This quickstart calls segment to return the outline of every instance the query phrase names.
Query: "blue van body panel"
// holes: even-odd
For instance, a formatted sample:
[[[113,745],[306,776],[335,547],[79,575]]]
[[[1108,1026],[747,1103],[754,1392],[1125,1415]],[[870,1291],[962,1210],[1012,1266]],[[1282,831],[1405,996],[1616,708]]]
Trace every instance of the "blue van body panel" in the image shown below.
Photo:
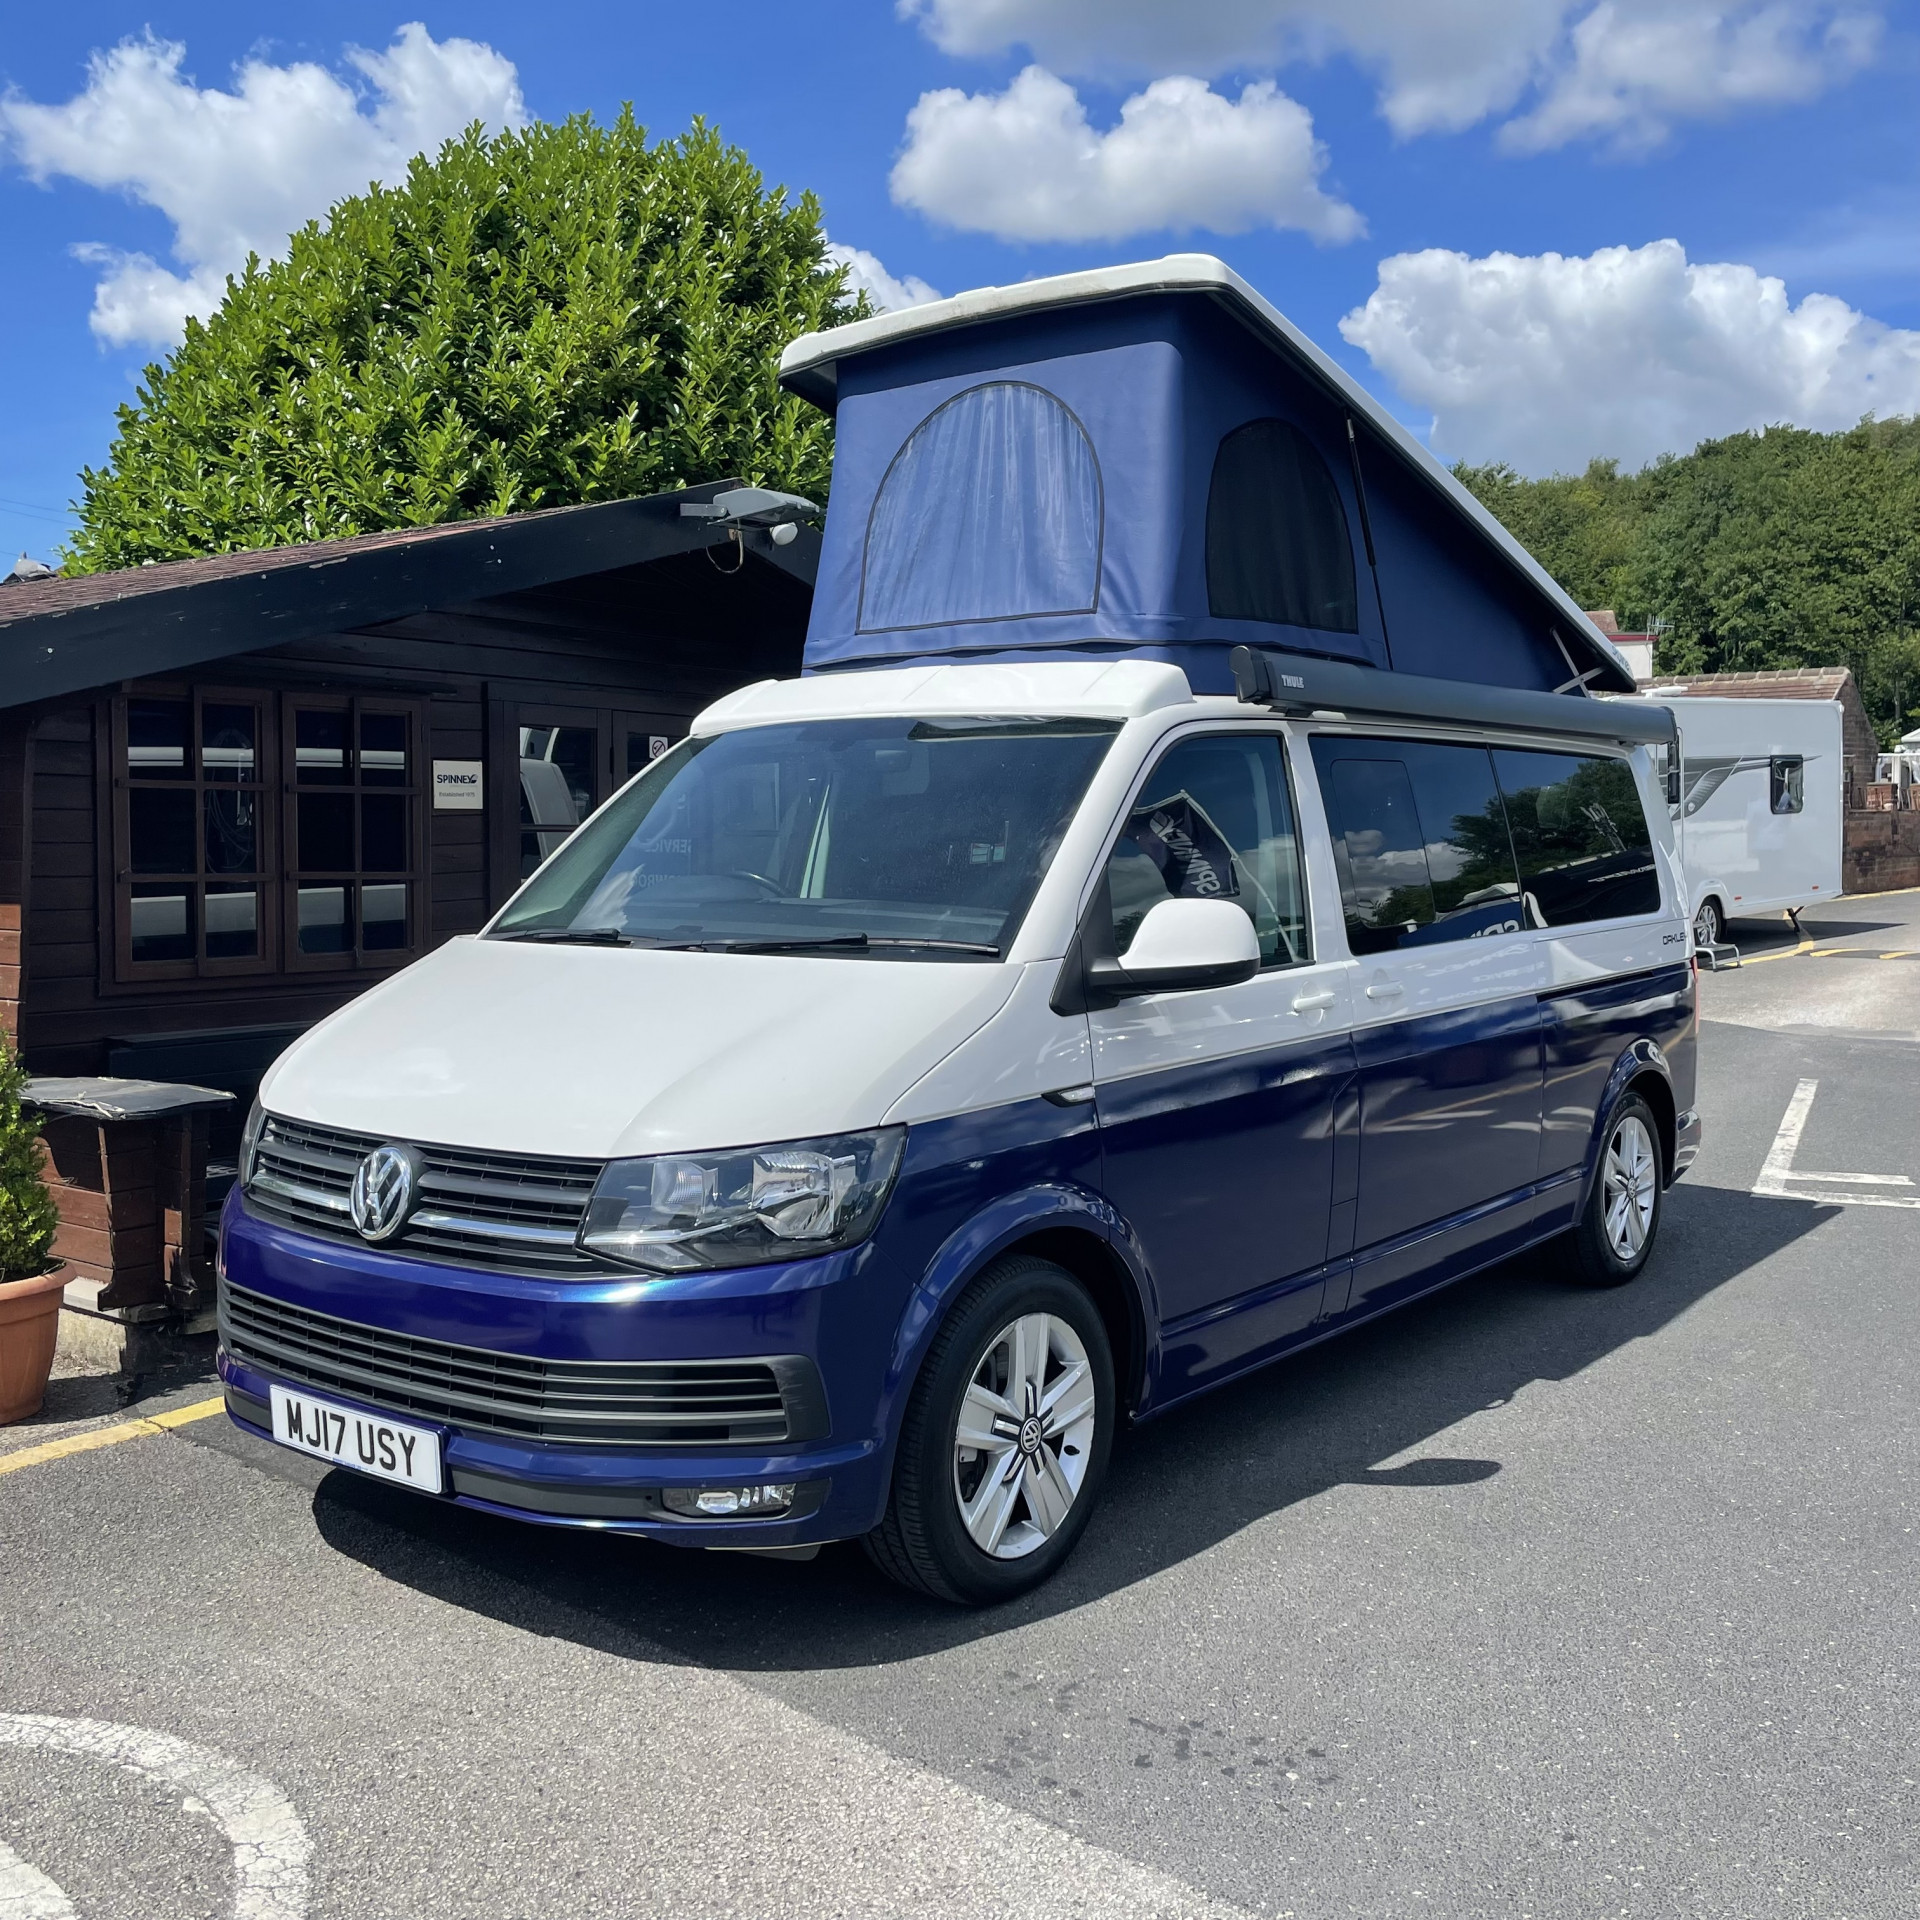
[[[1309,1326],[1319,1315],[1318,1273],[1326,1261],[1334,1175],[1333,1100],[1352,1073],[1352,1042],[1344,1031],[1265,1049],[1104,1080],[1097,1085],[1097,1104],[1105,1164],[1102,1188],[1147,1252],[1163,1317],[1174,1324],[1211,1316],[1255,1279],[1277,1313]]]

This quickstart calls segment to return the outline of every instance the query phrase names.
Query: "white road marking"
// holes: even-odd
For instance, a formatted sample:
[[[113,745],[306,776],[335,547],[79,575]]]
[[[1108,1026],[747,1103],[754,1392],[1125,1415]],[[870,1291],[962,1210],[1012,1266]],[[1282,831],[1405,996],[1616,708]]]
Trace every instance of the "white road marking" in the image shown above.
[[[0,1920],[76,1920],[75,1911],[60,1887],[0,1841]]]
[[[1913,1181],[1908,1176],[1835,1172],[1794,1171],[1793,1163],[1817,1090],[1818,1080],[1802,1079],[1797,1085],[1751,1193],[1760,1197],[1788,1197],[1821,1204],[1920,1209],[1920,1197],[1873,1192],[1843,1191],[1842,1187],[1912,1187]]]
[[[1818,1081],[1804,1078],[1799,1082],[1787,1108],[1752,1192],[1756,1195],[1779,1195],[1786,1191],[1784,1181],[1788,1176],[1815,1097]]]
[[[233,1848],[234,1920],[303,1920],[307,1908],[309,1840],[291,1805],[274,1785],[215,1751],[151,1730],[80,1718],[0,1713],[0,1745],[85,1756],[139,1775],[180,1795],[185,1811],[211,1820]],[[72,1911],[51,1881],[34,1874],[43,1887],[62,1899],[59,1907],[9,1909],[5,1903],[11,1889],[0,1871],[0,1920],[61,1920]],[[0,1870],[13,1855],[1,1847]]]

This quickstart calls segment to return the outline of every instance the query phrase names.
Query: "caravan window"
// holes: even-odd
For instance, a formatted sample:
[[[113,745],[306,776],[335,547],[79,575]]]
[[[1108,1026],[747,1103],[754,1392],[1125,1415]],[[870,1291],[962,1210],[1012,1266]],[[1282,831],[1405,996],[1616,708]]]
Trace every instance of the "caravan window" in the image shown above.
[[[1025,382],[993,382],[962,392],[930,415],[907,440],[881,483],[870,517],[864,557],[858,629],[865,632],[1093,611],[1097,604],[1103,516],[1102,486],[1092,447],[1076,416],[1056,396]]]
[[[1311,958],[1299,842],[1280,741],[1272,736],[1236,734],[1191,739],[1172,748],[1145,784],[1110,856],[1108,874],[1116,954],[1124,955],[1148,910],[1171,898],[1227,899],[1242,907],[1254,924],[1264,967],[1295,965]]]
[[[1283,420],[1264,418],[1228,433],[1217,451],[1209,494],[1206,551],[1209,605],[1212,615],[1339,632],[1358,631],[1353,549],[1344,507],[1325,461],[1301,431]]]
[[[1800,756],[1773,756],[1770,765],[1770,804],[1774,815],[1798,814],[1804,810],[1804,759]]]
[[[1554,926],[1657,912],[1662,901],[1650,833],[1630,766],[1625,760],[1501,748],[1493,756],[1506,804],[1532,924]]]

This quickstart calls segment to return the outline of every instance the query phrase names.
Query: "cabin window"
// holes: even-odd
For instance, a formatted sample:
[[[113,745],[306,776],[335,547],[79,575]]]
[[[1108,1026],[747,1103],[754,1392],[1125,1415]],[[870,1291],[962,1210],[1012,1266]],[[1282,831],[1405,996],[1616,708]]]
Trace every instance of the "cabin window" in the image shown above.
[[[391,962],[420,950],[424,872],[419,711],[411,704],[211,689],[160,689],[133,693],[113,703],[113,971],[123,982]]]
[[[994,382],[964,391],[934,411],[905,442],[882,481],[868,522],[858,628],[868,632],[1090,612],[1097,606],[1104,501],[1092,445],[1076,417],[1057,397],[1030,383]]]
[[[1210,612],[1217,618],[1256,621],[1334,632],[1357,632],[1358,620],[1353,549],[1344,507],[1326,462],[1299,428],[1279,419],[1261,419],[1240,427],[1223,438],[1215,458],[1208,503],[1206,557]]]

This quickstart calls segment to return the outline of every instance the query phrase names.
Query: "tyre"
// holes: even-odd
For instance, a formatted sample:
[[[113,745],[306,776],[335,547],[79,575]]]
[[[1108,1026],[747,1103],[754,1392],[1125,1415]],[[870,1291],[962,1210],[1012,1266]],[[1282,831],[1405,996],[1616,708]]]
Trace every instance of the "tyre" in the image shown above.
[[[1709,896],[1701,902],[1693,921],[1693,937],[1696,948],[1710,948],[1720,944],[1725,930],[1725,923],[1717,901]]]
[[[894,1581],[949,1602],[979,1606],[1011,1598],[1047,1580],[1073,1549],[1097,1500],[1111,1448],[1117,1406],[1112,1353],[1101,1316],[1083,1287],[1059,1265],[1016,1254],[994,1264],[965,1290],[934,1338],[904,1416],[887,1512],[865,1544],[871,1560]]]
[[[1581,1278],[1593,1286],[1618,1286],[1634,1279],[1645,1266],[1657,1235],[1663,1205],[1662,1172],[1657,1119],[1645,1100],[1630,1091],[1621,1098],[1607,1119],[1591,1190],[1580,1220],[1571,1237]]]

